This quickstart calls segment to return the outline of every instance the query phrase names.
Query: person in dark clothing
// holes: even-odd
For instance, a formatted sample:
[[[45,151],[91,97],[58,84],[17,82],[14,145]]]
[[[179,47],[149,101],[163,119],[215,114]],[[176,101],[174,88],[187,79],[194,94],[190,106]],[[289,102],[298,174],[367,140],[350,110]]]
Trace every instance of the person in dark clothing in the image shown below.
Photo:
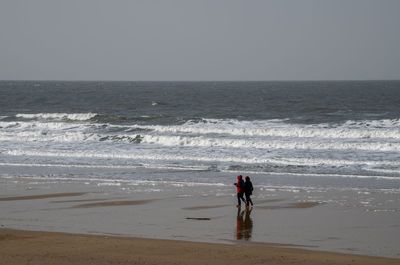
[[[237,183],[234,183],[234,184],[237,188],[237,195],[238,203],[237,207],[241,207],[241,199],[245,204],[246,202],[243,196],[244,194],[245,188],[245,184],[242,178],[242,175],[240,175],[237,177],[238,179]]]
[[[251,181],[250,180],[249,176],[246,176],[245,179],[244,191],[246,199],[246,207],[248,207],[250,203],[252,207],[253,205],[253,203],[250,197],[252,194],[253,190],[253,186]]]

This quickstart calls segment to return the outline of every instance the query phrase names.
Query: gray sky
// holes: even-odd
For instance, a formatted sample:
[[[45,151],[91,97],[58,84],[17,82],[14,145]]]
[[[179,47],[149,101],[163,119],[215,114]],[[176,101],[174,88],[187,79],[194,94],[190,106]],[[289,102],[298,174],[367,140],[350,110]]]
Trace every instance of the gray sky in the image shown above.
[[[219,80],[297,80],[400,79],[400,0],[278,0],[274,1],[262,0],[108,0],[0,0],[0,79],[5,80]]]

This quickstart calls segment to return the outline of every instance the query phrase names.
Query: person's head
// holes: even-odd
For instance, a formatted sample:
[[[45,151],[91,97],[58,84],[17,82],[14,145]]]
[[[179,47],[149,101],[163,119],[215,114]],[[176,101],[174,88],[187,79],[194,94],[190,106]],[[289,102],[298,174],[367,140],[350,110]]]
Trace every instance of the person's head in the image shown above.
[[[246,176],[245,179],[246,181],[250,181],[250,180],[249,176]]]
[[[238,179],[242,179],[242,175],[238,175],[237,179],[238,177]]]

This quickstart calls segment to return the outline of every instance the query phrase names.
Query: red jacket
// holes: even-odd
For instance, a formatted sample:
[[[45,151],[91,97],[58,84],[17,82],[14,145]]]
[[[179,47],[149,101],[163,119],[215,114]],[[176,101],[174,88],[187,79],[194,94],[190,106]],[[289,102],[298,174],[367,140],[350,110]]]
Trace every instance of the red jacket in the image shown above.
[[[238,176],[238,181],[239,182],[235,183],[235,185],[237,188],[237,193],[244,193],[245,189],[244,188],[244,182],[241,175]]]

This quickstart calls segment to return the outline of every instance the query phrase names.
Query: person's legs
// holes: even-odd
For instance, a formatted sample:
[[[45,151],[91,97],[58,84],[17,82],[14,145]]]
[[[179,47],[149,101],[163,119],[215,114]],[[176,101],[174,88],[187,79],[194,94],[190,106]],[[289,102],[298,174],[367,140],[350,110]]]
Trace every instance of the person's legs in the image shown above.
[[[250,197],[250,194],[247,202],[249,203],[249,201],[252,207],[253,205],[253,203]]]
[[[249,206],[250,196],[250,195],[246,193],[245,195],[246,199],[246,206]]]
[[[237,193],[238,205],[236,206],[240,206],[241,204],[241,199],[245,204],[246,202],[243,196],[243,193]]]
[[[245,194],[246,198],[246,205],[248,206],[250,203],[253,207],[253,203],[250,197],[250,194],[245,193],[247,194]]]
[[[243,196],[245,194],[241,193],[240,192],[240,197],[243,202],[246,203],[246,201]]]

